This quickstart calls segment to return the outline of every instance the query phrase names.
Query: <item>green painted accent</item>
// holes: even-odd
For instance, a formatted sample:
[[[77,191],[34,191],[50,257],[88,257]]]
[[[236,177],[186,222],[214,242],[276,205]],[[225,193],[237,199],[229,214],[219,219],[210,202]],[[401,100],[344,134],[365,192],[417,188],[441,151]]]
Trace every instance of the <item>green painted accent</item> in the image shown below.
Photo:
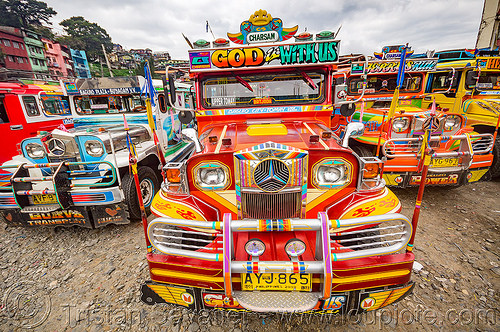
[[[333,259],[333,261],[337,261],[337,255],[334,253],[332,253]]]
[[[165,153],[165,156],[169,156],[169,155],[174,153],[176,152],[187,145],[188,143],[182,141],[179,143],[168,147]]]
[[[406,246],[413,247],[413,244],[406,244],[408,245]]]
[[[358,141],[372,145],[376,145],[378,142],[379,137],[377,136],[378,137],[359,136],[361,137],[355,137],[354,139]],[[380,142],[381,146],[385,143],[385,139],[383,138],[381,138]]]

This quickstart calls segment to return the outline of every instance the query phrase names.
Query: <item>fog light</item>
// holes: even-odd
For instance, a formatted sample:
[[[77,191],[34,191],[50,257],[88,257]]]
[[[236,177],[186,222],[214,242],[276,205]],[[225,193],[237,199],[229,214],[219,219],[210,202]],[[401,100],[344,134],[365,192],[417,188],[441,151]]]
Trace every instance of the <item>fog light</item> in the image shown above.
[[[296,238],[294,239],[289,240],[285,246],[285,250],[288,255],[294,257],[302,255],[305,251],[306,250],[306,246],[304,242]]]
[[[250,239],[245,245],[245,251],[251,256],[256,257],[260,256],[264,253],[266,248],[264,243],[261,240],[257,239]]]

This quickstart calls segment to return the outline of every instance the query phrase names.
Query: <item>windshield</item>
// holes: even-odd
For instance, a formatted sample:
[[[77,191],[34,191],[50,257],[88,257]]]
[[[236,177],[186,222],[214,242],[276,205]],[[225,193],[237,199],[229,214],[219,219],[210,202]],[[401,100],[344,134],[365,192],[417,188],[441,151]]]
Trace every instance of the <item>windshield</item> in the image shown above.
[[[500,71],[481,71],[480,73],[476,71],[467,71],[466,87],[468,89],[472,89],[475,87],[479,89],[489,89],[500,90]],[[477,79],[479,73],[479,80],[477,81]],[[478,85],[476,86],[476,81]],[[467,83],[472,83],[468,85]]]
[[[367,85],[365,90],[365,94],[383,94],[392,93],[395,91],[397,79],[397,74],[391,75],[369,76],[367,81]],[[417,92],[421,90],[423,77],[422,74],[405,74],[403,85],[399,92]],[[348,81],[348,94],[353,95],[362,94],[363,80],[361,77],[351,77]]]
[[[298,71],[297,72],[242,75],[232,75],[221,77],[213,77],[207,78],[201,81],[202,89],[202,98],[203,106],[207,108],[242,107],[269,104],[276,105],[299,104],[320,103],[324,101],[325,75],[323,72],[313,71],[304,72]]]
[[[426,92],[430,92],[447,91],[450,87],[450,81],[452,73],[450,72],[443,72],[441,73],[435,73],[431,74],[430,91]],[[454,74],[457,76],[454,79],[453,83],[449,92],[456,92],[461,73],[459,72]],[[429,84],[428,86],[427,91],[429,88]]]
[[[112,95],[110,96],[82,96],[74,97],[74,102],[77,113],[82,115],[101,114],[106,114],[136,112],[145,112],[146,110],[144,101],[142,101],[138,95]]]

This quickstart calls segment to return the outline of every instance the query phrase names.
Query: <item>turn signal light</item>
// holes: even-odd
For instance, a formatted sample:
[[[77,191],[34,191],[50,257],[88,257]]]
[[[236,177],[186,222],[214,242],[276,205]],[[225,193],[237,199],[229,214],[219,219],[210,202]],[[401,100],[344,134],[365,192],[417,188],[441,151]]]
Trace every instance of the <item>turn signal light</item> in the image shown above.
[[[367,179],[370,179],[375,178],[378,176],[379,172],[379,164],[375,163],[366,163],[364,167],[364,173],[363,177]]]
[[[180,183],[181,179],[180,178],[180,169],[167,169],[166,172],[166,177],[169,183]]]

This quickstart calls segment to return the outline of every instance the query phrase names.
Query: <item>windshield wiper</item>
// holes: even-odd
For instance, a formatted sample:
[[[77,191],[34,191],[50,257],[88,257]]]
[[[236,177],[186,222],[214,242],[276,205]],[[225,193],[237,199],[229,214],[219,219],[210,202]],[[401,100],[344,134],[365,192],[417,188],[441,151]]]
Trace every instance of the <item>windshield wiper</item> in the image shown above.
[[[303,71],[299,71],[302,76],[304,80],[313,90],[317,89],[317,86],[308,74]]]
[[[237,75],[234,75],[233,73],[233,77],[236,78],[237,81],[244,86],[249,90],[252,92],[254,92],[254,91],[248,82],[244,80],[244,79]]]

